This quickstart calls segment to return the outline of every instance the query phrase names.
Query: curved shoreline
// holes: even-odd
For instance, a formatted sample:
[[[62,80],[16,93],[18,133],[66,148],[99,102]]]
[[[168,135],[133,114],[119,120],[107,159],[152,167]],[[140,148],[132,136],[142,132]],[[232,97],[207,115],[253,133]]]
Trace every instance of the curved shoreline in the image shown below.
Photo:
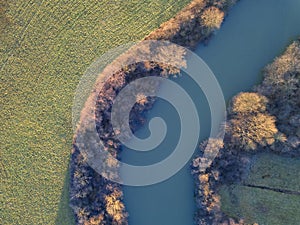
[[[300,122],[299,94],[300,58],[300,38],[288,46],[282,55],[275,58],[273,62],[265,67],[263,81],[258,86],[254,87],[251,93],[243,92],[235,96],[231,101],[228,116],[229,125],[224,140],[223,146],[211,167],[202,173],[199,168],[199,163],[202,159],[201,154],[193,160],[192,171],[196,186],[195,192],[197,204],[199,209],[196,219],[196,224],[248,224],[245,220],[249,218],[231,218],[221,210],[221,197],[219,193],[220,189],[225,186],[238,185],[275,191],[287,194],[297,194],[300,192],[279,188],[275,188],[246,183],[244,183],[251,171],[251,167],[255,164],[255,156],[260,153],[273,154],[290,158],[300,158],[300,132],[299,128]],[[242,122],[248,120],[254,113],[257,118],[260,113],[269,115],[276,120],[276,124],[271,124],[269,130],[276,129],[271,140],[264,143],[264,138],[270,138],[264,134],[257,125],[255,132],[262,134],[263,139],[257,139],[254,146],[250,141],[248,146],[240,140],[236,138],[237,133],[232,131],[232,120],[237,120],[238,114],[246,112],[248,114],[238,118]],[[245,133],[240,136],[244,141],[250,133]],[[247,130],[247,128],[241,126],[240,129]],[[286,85],[289,85],[289,89],[285,89]],[[202,144],[206,146],[207,142]]]
[[[84,111],[90,108],[89,97],[82,111],[79,125],[74,137],[70,169],[71,167],[70,204],[74,211],[77,224],[103,223],[114,224],[127,224],[127,215],[122,199],[122,191],[121,186],[106,179],[96,173],[87,163],[83,156],[79,151],[76,142],[77,135],[84,130],[84,122],[86,118]],[[207,27],[201,23],[201,16],[206,9],[217,8],[226,15],[229,9],[235,2],[230,0],[226,1],[222,4],[214,5],[214,3],[210,4],[203,0],[194,0],[173,18],[162,25],[146,37],[145,40],[157,39],[158,40],[168,40],[186,47],[193,48],[197,44],[208,40],[214,32],[215,28]],[[171,70],[168,66],[154,63],[147,65],[143,63],[138,63],[113,75],[113,79],[108,82],[106,91],[98,95],[96,100],[102,103],[97,106],[97,110],[98,118],[104,116],[105,119],[97,122],[98,132],[105,142],[107,149],[117,158],[120,150],[120,143],[112,138],[103,138],[106,137],[113,137],[112,129],[109,125],[110,114],[108,113],[111,106],[111,100],[116,94],[121,89],[129,83],[128,78],[130,77],[149,76],[163,76]],[[154,99],[148,99],[150,103],[143,106],[139,105],[133,110],[140,113],[151,108]],[[142,118],[139,114],[137,120],[135,129],[141,126]],[[95,94],[90,99],[96,97]],[[118,209],[113,209],[116,205]],[[111,92],[112,88],[116,91]]]
[[[281,58],[286,56],[287,50],[283,55],[275,60],[274,63],[268,66],[265,72],[265,78],[261,85],[254,89],[255,93],[267,96],[269,100],[266,113],[272,115],[277,119],[278,130],[283,133],[288,133],[286,142],[277,140],[269,144],[268,142],[256,143],[257,145],[250,147],[257,152],[242,151],[239,145],[233,146],[231,142],[236,141],[232,139],[233,134],[228,133],[223,143],[225,147],[221,150],[219,156],[212,167],[204,173],[201,173],[197,170],[198,162],[196,158],[192,167],[196,185],[196,196],[197,207],[200,209],[195,220],[197,224],[223,223],[228,224],[245,224],[244,220],[235,221],[224,214],[221,210],[221,200],[218,192],[221,185],[225,184],[240,183],[248,174],[250,166],[252,162],[252,156],[259,152],[274,152],[280,155],[287,155],[291,157],[299,157],[299,131],[297,131],[297,126],[291,124],[299,124],[299,117],[296,110],[292,106],[290,111],[287,113],[285,107],[276,107],[283,104],[288,100],[287,96],[280,100],[276,100],[276,96],[272,91],[277,90],[275,86],[271,88],[266,76],[273,71],[269,68],[280,68],[276,64]],[[88,177],[90,182],[86,187],[93,186],[88,194],[98,196],[87,203],[87,204],[96,202],[95,207],[102,206],[101,210],[96,211],[92,208],[87,216],[79,222],[78,217],[76,221],[80,224],[87,222],[87,224],[97,221],[116,224],[127,224],[127,215],[124,204],[122,202],[122,189],[120,185],[113,184],[100,176],[90,169],[88,165],[84,165],[79,152],[74,143],[73,162],[72,176],[75,172],[75,169],[84,170],[87,174],[83,177]],[[125,86],[129,82],[125,78],[131,75],[136,78],[141,72],[148,76],[154,76],[161,75],[161,69],[169,70],[170,68],[162,68],[164,65],[153,64],[146,67],[142,64],[135,64],[133,69],[119,71],[116,77],[120,79],[118,90]],[[98,96],[98,100],[102,98],[105,104],[98,107],[104,107],[100,110],[103,114],[111,107],[109,99],[114,97],[117,93],[112,93],[108,95],[103,92],[103,95]],[[106,139],[108,143],[107,147],[111,149],[111,153],[117,157],[121,147],[117,141]],[[148,99],[149,103],[143,106],[138,105],[133,110],[137,114],[150,109],[155,99]],[[157,33],[152,33],[144,39],[150,39],[155,37],[162,40],[169,40],[159,35],[165,31],[162,26]],[[117,213],[117,217],[121,220],[116,220],[110,210],[106,206],[113,206],[118,205],[120,210]],[[137,117],[138,122],[134,124],[134,130],[139,128],[142,125],[143,117]],[[180,43],[193,49],[193,39]],[[78,210],[77,206],[82,203],[76,202],[72,198],[74,210]],[[236,115],[232,111],[229,115],[229,120],[236,119]],[[202,37],[198,40],[206,41],[213,32],[211,32],[206,38]],[[173,27],[169,24],[174,24],[174,20],[167,22],[166,27]],[[284,120],[285,116],[290,118],[289,125]],[[107,205],[107,198],[113,201],[112,205]],[[300,44],[296,40],[291,46]],[[176,32],[183,31],[177,26]],[[99,134],[105,134],[106,130],[102,130]],[[289,133],[290,127],[291,125],[293,132]],[[170,39],[177,37],[170,35]],[[109,136],[112,129],[108,129]],[[97,128],[102,129],[101,124]],[[234,173],[229,171],[234,169]],[[280,115],[283,111],[284,116]],[[179,20],[183,18],[179,16]],[[74,178],[73,184],[76,182]],[[294,133],[298,134],[295,137]]]

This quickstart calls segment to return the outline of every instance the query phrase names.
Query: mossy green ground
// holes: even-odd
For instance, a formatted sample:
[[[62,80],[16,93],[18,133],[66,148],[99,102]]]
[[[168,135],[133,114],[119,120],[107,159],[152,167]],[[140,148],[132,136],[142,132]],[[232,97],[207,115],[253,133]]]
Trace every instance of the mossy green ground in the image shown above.
[[[222,211],[234,218],[244,218],[247,223],[251,224],[255,222],[264,225],[292,225],[299,224],[300,218],[300,194],[293,194],[281,193],[276,191],[250,187],[239,185],[233,185],[231,186],[225,186],[221,188],[221,195]],[[299,176],[300,166],[300,159],[294,159],[286,158],[270,154],[259,154],[252,168],[249,176],[243,183],[275,189],[287,190],[300,193],[300,180]]]
[[[78,0],[74,1],[56,0],[45,1],[41,0],[13,0],[6,3],[5,8],[8,19],[6,28],[0,31],[0,39],[1,43],[0,52],[0,110],[1,170],[0,195],[0,225],[17,224],[68,224],[72,224],[73,220],[68,205],[68,164],[72,140],[71,110],[74,93],[77,85],[86,68],[98,57],[114,46],[141,39],[151,31],[170,18],[190,1],[162,0],[125,1],[117,0],[95,0],[82,2]]]
[[[273,154],[259,154],[256,159],[256,163],[252,166],[250,175],[245,182],[246,183],[258,186],[266,186],[272,188],[277,188],[287,190],[300,192],[300,159],[295,158],[281,157],[277,155]]]

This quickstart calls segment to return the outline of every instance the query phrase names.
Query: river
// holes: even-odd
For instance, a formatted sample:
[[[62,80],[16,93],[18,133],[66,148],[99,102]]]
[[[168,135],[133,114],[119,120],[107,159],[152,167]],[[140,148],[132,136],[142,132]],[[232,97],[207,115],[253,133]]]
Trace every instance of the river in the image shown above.
[[[300,0],[241,0],[229,13],[222,27],[210,41],[208,46],[199,45],[195,51],[211,68],[219,82],[224,94],[226,101],[236,94],[242,91],[249,91],[255,84],[261,80],[261,70],[284,50],[290,42],[300,36]],[[124,201],[129,214],[129,225],[192,225],[194,213],[196,209],[193,194],[195,188],[188,164],[171,178],[161,183],[144,187],[124,187]],[[210,129],[210,113],[207,102],[202,92],[191,79],[184,75],[173,80],[184,87],[196,102],[196,106],[200,116],[201,128],[200,140],[206,139]],[[180,124],[177,123],[178,115],[171,105],[162,100],[158,100],[151,111],[147,112],[147,120],[158,116],[164,118],[169,130],[166,139],[169,146],[175,145],[179,135]],[[121,156],[123,161],[138,165],[150,164],[161,160],[169,155],[172,149],[166,148],[167,144],[164,142],[153,151],[145,153],[137,152],[125,148]],[[145,137],[150,134],[146,126],[135,134],[140,137]]]

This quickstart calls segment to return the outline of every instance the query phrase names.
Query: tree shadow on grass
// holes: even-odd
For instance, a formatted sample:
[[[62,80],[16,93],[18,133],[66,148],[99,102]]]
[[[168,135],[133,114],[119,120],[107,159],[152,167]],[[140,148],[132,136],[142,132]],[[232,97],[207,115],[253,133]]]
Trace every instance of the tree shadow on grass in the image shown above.
[[[69,168],[66,172],[63,189],[61,195],[60,202],[58,207],[57,216],[56,218],[55,225],[75,225],[74,215],[73,214],[72,210],[69,205],[69,193],[70,175],[70,171]]]

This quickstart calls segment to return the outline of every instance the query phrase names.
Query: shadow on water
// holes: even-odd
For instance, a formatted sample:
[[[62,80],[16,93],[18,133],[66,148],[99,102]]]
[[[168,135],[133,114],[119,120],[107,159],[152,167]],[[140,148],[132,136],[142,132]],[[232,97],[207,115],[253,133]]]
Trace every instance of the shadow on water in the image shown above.
[[[61,195],[60,201],[58,206],[57,217],[56,215],[55,225],[74,225],[75,223],[74,217],[72,211],[72,210],[69,205],[69,191],[70,171],[71,170],[67,169],[64,181],[64,183]]]

